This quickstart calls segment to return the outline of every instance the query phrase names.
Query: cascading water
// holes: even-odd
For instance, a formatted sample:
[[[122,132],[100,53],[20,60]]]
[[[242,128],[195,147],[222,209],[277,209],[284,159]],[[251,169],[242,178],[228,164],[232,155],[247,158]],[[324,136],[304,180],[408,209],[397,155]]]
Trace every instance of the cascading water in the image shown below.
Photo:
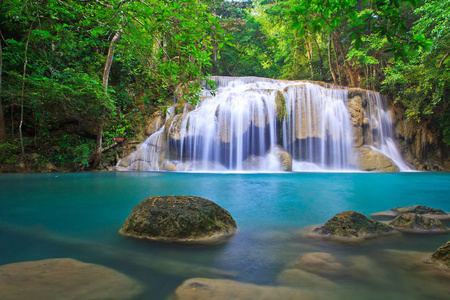
[[[355,150],[364,144],[370,147],[371,151],[378,152],[392,160],[401,170],[409,170],[398,151],[393,136],[391,114],[387,107],[386,99],[377,93],[358,89],[350,89],[302,81],[287,81],[248,77],[243,78],[223,77],[213,77],[217,86],[214,97],[208,89],[203,92],[202,100],[193,110],[187,110],[187,106],[176,115],[174,107],[170,110],[162,127],[148,138],[135,152],[118,163],[119,169],[136,170],[205,171],[254,171],[271,172],[275,171],[359,170],[359,161]],[[355,143],[357,132],[361,133],[360,141]],[[360,95],[349,101],[350,93]]]

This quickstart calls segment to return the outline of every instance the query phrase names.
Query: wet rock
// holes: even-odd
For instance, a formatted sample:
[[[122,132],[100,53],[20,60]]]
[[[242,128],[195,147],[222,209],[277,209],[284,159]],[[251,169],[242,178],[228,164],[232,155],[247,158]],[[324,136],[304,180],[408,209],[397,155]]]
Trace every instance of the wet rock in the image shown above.
[[[260,170],[264,159],[263,157],[254,155],[251,155],[245,159],[242,164],[244,170]]]
[[[165,127],[165,136],[172,140],[180,140],[182,128],[184,126],[186,126],[184,121],[187,115],[187,113],[182,113],[184,114],[179,114],[174,116],[174,117],[167,120]]]
[[[156,196],[145,199],[135,207],[125,222],[120,232],[124,236],[158,241],[171,242],[185,242],[198,243],[218,241],[232,235],[236,232],[237,228],[236,224],[230,213],[211,201],[200,197],[179,195],[175,196]]]
[[[369,219],[359,212],[351,211],[345,211],[336,215],[322,226],[314,230],[314,232],[322,236],[343,239],[354,239],[370,237],[385,234],[391,233],[395,230],[388,225],[375,221]]]
[[[332,281],[321,276],[304,270],[298,269],[288,269],[280,273],[277,278],[277,282],[279,285],[300,288],[308,288],[324,290],[325,289],[339,289],[338,285]]]
[[[450,241],[448,241],[448,242],[436,250],[431,256],[428,260],[428,261],[439,265],[443,267],[448,270],[450,270]]]
[[[353,137],[354,147],[358,147],[362,146],[364,140],[363,135],[363,129],[364,111],[362,105],[362,100],[360,96],[356,96],[348,100],[348,107],[351,118],[352,127],[353,131]]]
[[[286,101],[284,96],[282,92],[281,91],[277,91],[276,98],[275,97],[276,113],[277,119],[282,122],[287,114],[286,105]]]
[[[151,166],[147,162],[139,160],[134,162],[128,166],[127,170],[142,171],[149,171],[151,170]]]
[[[281,164],[281,167],[283,171],[288,171],[288,172],[292,171],[292,157],[284,148],[279,145],[273,147],[267,152],[274,154],[279,160]]]
[[[329,275],[336,274],[344,270],[344,266],[338,262],[334,256],[328,253],[320,252],[309,252],[311,253],[306,253],[301,256],[293,265],[293,267],[297,268],[313,273],[324,275]]]
[[[407,213],[412,213],[434,218],[437,219],[445,219],[450,218],[450,214],[446,213],[440,209],[436,209],[429,207],[421,205],[413,205],[415,206],[396,207],[387,211],[380,212],[372,214],[372,216],[383,217],[381,216],[391,217],[395,217]]]
[[[380,152],[375,151],[368,147],[361,147],[355,152],[359,157],[359,169],[363,171],[389,172],[398,172],[399,170],[398,166],[389,158]]]
[[[156,132],[161,128],[164,123],[164,118],[162,112],[158,112],[160,111],[153,113],[148,122],[148,124],[146,127],[145,133],[148,137],[149,136]]]
[[[125,275],[113,270],[99,265],[85,263],[72,259],[65,258],[61,259],[49,259],[45,260],[16,263],[0,266],[0,299],[17,300],[56,300],[63,299],[67,300],[84,299],[107,299],[111,300],[132,299],[142,293],[143,289],[141,285]]]
[[[411,213],[406,213],[400,215],[388,224],[396,229],[401,231],[418,232],[430,232],[434,233],[439,232],[447,232],[450,230],[442,222],[436,219],[431,218],[423,216],[419,214]]]
[[[314,292],[309,290],[286,287],[263,286],[228,280],[199,278],[194,278],[185,281],[181,286],[176,289],[172,298],[174,300],[228,300],[232,299],[247,300],[271,300],[275,299],[292,300],[333,299],[333,295],[329,292],[319,290]]]

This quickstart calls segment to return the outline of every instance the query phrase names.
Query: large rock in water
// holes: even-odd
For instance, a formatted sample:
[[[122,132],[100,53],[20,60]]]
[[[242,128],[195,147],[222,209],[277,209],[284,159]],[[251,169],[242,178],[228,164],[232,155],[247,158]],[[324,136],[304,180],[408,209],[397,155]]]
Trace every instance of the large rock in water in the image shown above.
[[[422,232],[447,232],[450,230],[442,222],[436,219],[426,217],[418,214],[412,213],[407,213],[399,216],[389,223],[389,225],[396,229],[401,231]]]
[[[371,148],[363,146],[359,148],[357,152],[359,155],[359,169],[363,171],[387,172],[398,172],[399,170],[398,166],[389,158],[380,152],[372,150]]]
[[[85,263],[72,259],[63,258],[65,259],[51,259],[16,263],[0,266],[0,299],[17,300],[49,300],[102,299],[114,300],[133,299],[142,293],[143,289],[141,285],[125,275],[111,269],[98,265]]]
[[[236,224],[229,212],[211,201],[200,197],[179,195],[175,196],[156,196],[145,199],[135,207],[125,222],[120,232],[124,236],[169,242],[192,242],[196,243],[216,241],[232,235],[236,232],[237,228]]]
[[[266,153],[275,155],[278,159],[281,165],[282,170],[284,171],[288,171],[288,172],[292,171],[292,157],[284,148],[279,145],[277,145],[273,147]]]
[[[416,214],[423,215],[437,219],[445,219],[450,218],[450,214],[446,213],[440,209],[436,209],[429,207],[421,205],[413,205],[415,206],[396,207],[387,211],[380,212],[372,214],[372,216],[383,217],[395,217],[407,213],[412,213]]]
[[[394,229],[388,225],[375,221],[369,219],[359,212],[351,211],[344,211],[336,215],[322,226],[314,230],[314,232],[320,235],[330,237],[341,239],[358,238],[362,238],[374,236],[382,234],[392,233]]]
[[[440,265],[446,268],[450,268],[450,241],[448,241],[448,242],[436,250],[429,259],[429,262],[432,262]]]

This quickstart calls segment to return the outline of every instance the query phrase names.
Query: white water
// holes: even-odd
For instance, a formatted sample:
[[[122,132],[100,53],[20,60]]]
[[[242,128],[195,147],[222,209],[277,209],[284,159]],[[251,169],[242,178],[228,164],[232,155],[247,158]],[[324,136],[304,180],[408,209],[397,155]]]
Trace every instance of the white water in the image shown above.
[[[348,104],[349,89],[329,86],[327,88],[314,83],[301,81],[286,81],[249,77],[244,78],[214,77],[218,88],[213,97],[209,91],[204,91],[201,103],[192,111],[177,117],[176,121],[164,124],[159,131],[149,137],[128,159],[127,170],[148,170],[238,172],[274,172],[283,170],[283,164],[277,156],[277,147],[283,147],[293,158],[292,171],[329,171],[358,170],[358,163],[354,156],[353,134]],[[399,167],[401,171],[409,170],[394,141],[391,114],[387,108],[386,99],[378,93],[367,91],[364,114],[368,128],[365,144],[391,158]],[[173,108],[165,120],[175,117]]]

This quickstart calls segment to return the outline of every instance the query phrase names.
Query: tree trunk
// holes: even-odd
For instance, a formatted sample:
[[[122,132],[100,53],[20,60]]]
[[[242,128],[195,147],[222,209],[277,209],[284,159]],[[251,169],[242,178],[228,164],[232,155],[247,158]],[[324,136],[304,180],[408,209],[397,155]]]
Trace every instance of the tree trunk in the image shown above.
[[[339,40],[336,40],[336,43],[341,54],[344,60],[344,65],[346,72],[349,77],[350,82],[350,86],[355,87],[359,86],[358,85],[358,83],[356,79],[352,68],[349,63],[346,59],[346,53],[345,53],[341,44]],[[335,34],[335,38],[337,39],[337,37]]]
[[[2,51],[1,40],[0,43],[0,143],[2,143],[6,141],[6,126],[3,109],[2,104],[1,96],[2,80]]]
[[[336,74],[334,69],[332,65],[331,56],[331,39],[330,37],[328,44],[328,56],[330,72],[331,72],[334,84],[336,85],[338,84]]]
[[[324,79],[324,75],[323,60],[318,43],[316,38],[314,36],[313,39],[315,43],[317,50],[320,63],[320,75],[322,82]]]
[[[336,43],[334,39],[332,39],[333,43],[333,48],[335,59],[336,68],[339,81],[339,85],[343,86],[342,85],[342,77],[339,65],[338,55],[337,54],[336,47]]]
[[[24,61],[23,72],[22,81],[21,102],[21,112],[20,116],[19,133],[21,148],[21,152],[22,156],[21,158],[23,162],[25,157],[23,140],[22,129],[23,122],[24,108],[24,94],[25,80],[27,63],[28,59],[27,57],[27,53],[31,31],[33,23],[30,26],[30,27],[26,43],[24,57]]]
[[[103,83],[105,90],[105,94],[107,94],[108,87],[109,75],[113,59],[114,53],[115,47],[116,49],[116,44],[121,38],[120,34],[117,31],[112,39],[109,47],[107,59],[105,65],[103,76]],[[100,164],[102,147],[102,136],[104,119],[105,107],[103,107],[103,112],[98,124],[97,129],[96,148],[96,152],[94,156],[93,168],[97,168]]]

